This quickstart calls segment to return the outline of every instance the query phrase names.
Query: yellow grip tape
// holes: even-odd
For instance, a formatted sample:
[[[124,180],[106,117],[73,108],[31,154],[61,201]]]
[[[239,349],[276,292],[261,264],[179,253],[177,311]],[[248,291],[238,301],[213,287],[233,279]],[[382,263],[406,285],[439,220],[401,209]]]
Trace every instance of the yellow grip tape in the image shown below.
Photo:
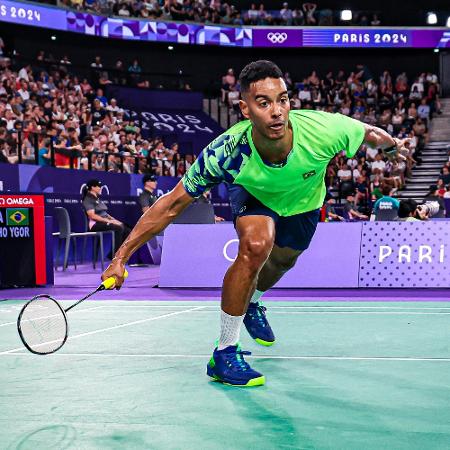
[[[101,284],[104,288],[105,289],[110,289],[114,288],[116,281],[114,277],[109,277],[109,278],[102,282]],[[128,276],[128,272],[125,268],[125,271],[123,275],[123,276],[125,280]]]

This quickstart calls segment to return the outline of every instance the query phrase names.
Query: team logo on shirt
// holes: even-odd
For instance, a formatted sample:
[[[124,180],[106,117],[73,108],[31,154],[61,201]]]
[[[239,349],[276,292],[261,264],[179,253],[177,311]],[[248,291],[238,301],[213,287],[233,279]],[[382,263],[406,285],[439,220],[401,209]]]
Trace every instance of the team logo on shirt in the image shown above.
[[[314,170],[307,172],[303,174],[303,179],[305,180],[315,175],[316,175],[316,171]]]

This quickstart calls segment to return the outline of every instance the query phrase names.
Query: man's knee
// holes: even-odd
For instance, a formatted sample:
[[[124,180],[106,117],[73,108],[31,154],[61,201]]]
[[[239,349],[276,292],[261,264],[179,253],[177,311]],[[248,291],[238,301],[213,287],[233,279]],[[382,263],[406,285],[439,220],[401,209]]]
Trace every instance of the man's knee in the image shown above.
[[[246,259],[254,268],[259,270],[268,258],[272,249],[273,245],[273,241],[270,237],[264,238],[250,238],[245,239],[241,240],[239,250],[239,256]]]

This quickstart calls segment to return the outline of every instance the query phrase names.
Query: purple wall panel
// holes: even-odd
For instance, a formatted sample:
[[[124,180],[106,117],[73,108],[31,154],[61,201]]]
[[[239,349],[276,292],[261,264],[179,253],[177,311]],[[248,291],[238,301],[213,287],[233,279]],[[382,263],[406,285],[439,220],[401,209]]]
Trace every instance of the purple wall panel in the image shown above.
[[[364,223],[363,230],[361,252],[360,287],[427,287],[431,288],[444,287],[450,287],[450,221],[442,220],[423,222],[372,222]]]
[[[172,225],[165,232],[160,278],[160,287],[221,287],[224,273],[237,255],[237,239],[234,227],[230,224],[219,224],[217,225]],[[346,288],[358,286],[359,255],[362,223],[349,223],[347,224],[320,224],[310,248],[299,259],[297,264],[277,286],[294,288],[315,287],[339,287]]]

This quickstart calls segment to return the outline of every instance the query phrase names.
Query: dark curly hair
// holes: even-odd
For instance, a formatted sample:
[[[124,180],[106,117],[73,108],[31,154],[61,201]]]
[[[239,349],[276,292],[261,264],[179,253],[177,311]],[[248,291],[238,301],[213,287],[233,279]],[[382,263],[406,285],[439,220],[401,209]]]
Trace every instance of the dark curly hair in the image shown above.
[[[266,78],[282,78],[283,75],[279,67],[274,63],[270,61],[266,60],[259,60],[247,64],[241,72],[239,78],[240,88],[241,92],[245,92],[249,90],[251,83],[253,83]]]

